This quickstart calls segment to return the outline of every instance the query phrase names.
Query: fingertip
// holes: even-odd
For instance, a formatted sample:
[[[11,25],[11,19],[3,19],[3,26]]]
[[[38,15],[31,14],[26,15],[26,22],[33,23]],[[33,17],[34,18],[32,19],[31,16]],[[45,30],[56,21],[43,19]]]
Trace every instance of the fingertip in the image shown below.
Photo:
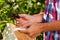
[[[23,17],[27,15],[28,14],[19,14],[19,16]]]
[[[21,30],[19,31],[27,34],[28,34],[28,33],[27,29],[23,30]]]

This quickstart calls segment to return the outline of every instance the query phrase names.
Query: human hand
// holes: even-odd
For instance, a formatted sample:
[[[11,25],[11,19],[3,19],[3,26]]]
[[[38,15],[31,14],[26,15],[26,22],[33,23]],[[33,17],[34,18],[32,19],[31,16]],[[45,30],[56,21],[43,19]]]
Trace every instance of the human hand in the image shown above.
[[[15,20],[18,25],[21,26],[26,23],[30,23],[37,22],[42,22],[42,15],[37,16],[39,15],[32,15],[22,14],[18,16],[20,16],[19,20],[17,17]]]
[[[35,37],[44,30],[42,29],[41,28],[43,24],[41,23],[35,23],[31,24],[30,23],[22,25],[25,27],[25,26],[29,26],[29,28],[26,28],[25,30],[21,30],[19,31],[25,33],[31,37]]]

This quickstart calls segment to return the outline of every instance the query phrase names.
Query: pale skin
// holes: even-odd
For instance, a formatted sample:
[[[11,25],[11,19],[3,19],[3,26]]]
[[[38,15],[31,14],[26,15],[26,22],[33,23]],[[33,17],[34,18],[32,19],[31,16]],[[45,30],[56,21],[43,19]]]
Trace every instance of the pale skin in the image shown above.
[[[25,30],[21,30],[21,32],[27,33],[29,36],[34,37],[40,33],[42,32],[46,32],[51,31],[60,30],[60,21],[51,22],[47,23],[39,23],[42,22],[43,18],[43,14],[38,14],[30,16],[32,15],[22,14],[19,16],[22,18],[18,19],[15,19],[17,24],[18,24],[18,27],[22,27],[27,29]]]

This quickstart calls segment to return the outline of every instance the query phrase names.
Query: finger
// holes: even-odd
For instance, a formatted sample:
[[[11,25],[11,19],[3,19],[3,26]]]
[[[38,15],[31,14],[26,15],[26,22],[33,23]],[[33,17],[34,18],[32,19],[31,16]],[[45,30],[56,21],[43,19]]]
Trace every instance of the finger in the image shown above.
[[[21,17],[19,21],[21,25],[22,24],[23,24],[27,22],[27,21],[22,18]]]
[[[9,24],[12,29],[16,28],[16,26],[15,25],[10,23],[11,24]]]
[[[26,24],[29,22],[25,22],[23,23],[18,24],[17,22],[17,26],[20,27],[25,28],[29,28],[27,27],[31,24]]]
[[[21,19],[16,19],[15,21],[18,27],[22,26],[25,28],[30,24],[27,23],[29,22],[22,19],[24,18],[19,18]],[[25,26],[23,26],[23,25],[24,25]]]
[[[27,16],[27,14],[20,14],[18,15],[22,17]]]
[[[22,18],[18,19],[15,19],[16,23],[18,24],[18,23],[22,24],[27,23],[25,22],[27,21]]]
[[[25,33],[28,35],[33,38],[37,36],[35,34],[31,32],[31,29],[27,28],[29,29],[21,30],[19,31]]]
[[[31,31],[28,29],[24,29],[26,30],[19,30],[19,31],[24,33],[30,36],[31,37],[33,37],[33,34],[29,32]]]
[[[28,29],[24,29],[26,30],[21,30],[19,31],[27,34],[29,34],[29,33]]]
[[[27,28],[28,28],[33,24],[28,22],[24,24],[23,23],[22,27]]]
[[[29,19],[30,15],[24,14],[20,14],[19,16],[26,20]]]

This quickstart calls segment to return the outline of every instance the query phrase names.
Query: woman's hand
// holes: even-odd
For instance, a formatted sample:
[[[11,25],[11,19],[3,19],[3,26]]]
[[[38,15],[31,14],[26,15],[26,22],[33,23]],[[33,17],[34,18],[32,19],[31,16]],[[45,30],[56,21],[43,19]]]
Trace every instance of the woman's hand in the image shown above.
[[[42,15],[32,15],[22,14],[18,16],[20,16],[19,20],[17,17],[15,20],[18,25],[18,26],[22,26],[23,24],[36,22],[42,22]]]
[[[42,23],[38,23],[28,24],[29,23],[23,25],[24,27],[29,26],[29,27],[25,29],[27,30],[21,30],[19,31],[27,34],[31,37],[35,37],[44,30],[40,28],[44,25]]]
[[[38,23],[42,22],[42,15],[32,15],[22,14],[18,16],[20,16],[19,20],[17,17],[15,20],[18,26],[21,27],[26,28],[26,30],[21,30],[21,32],[27,33],[29,36],[34,37],[39,33],[41,32],[41,28],[40,30],[41,24]]]

